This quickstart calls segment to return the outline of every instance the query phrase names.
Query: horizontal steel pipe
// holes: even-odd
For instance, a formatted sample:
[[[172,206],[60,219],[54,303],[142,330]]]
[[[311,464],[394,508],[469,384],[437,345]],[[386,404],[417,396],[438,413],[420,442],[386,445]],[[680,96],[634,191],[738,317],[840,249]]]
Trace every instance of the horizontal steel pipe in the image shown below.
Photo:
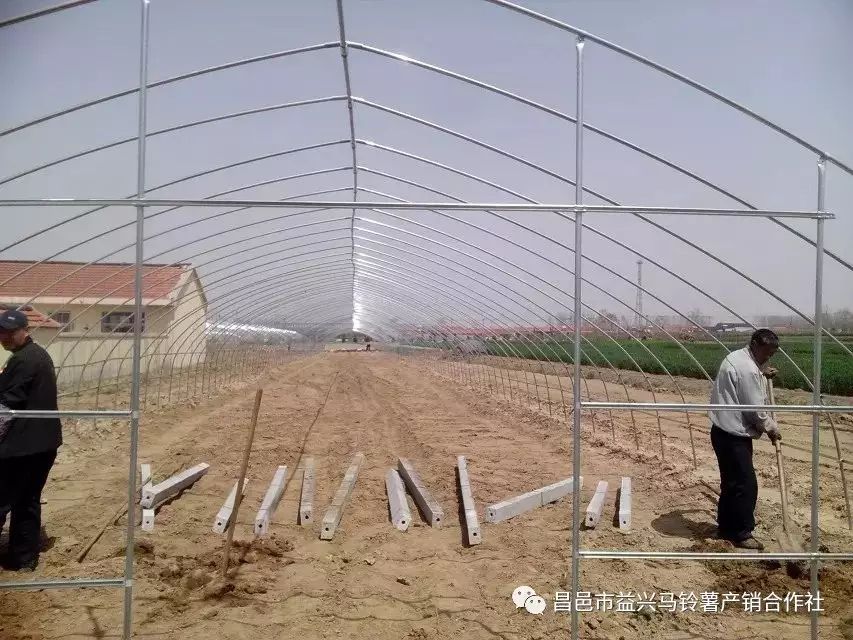
[[[756,561],[769,560],[801,560],[848,561],[853,560],[853,552],[814,552],[792,552],[788,553],[762,552],[751,553],[735,552],[731,553],[723,552],[684,552],[662,551],[628,551],[614,550],[610,551],[580,550],[578,556],[588,559],[649,559],[672,560],[716,560],[727,561],[752,560]]]
[[[131,412],[127,410],[106,410],[94,411],[60,410],[56,411],[44,410],[0,410],[0,416],[10,416],[20,418],[72,417],[77,418],[99,418],[108,417],[127,418],[131,417]]]
[[[690,403],[683,404],[673,403],[646,403],[612,402],[582,401],[580,406],[584,409],[615,409],[619,410],[638,409],[648,409],[658,411],[708,411],[712,410],[723,411],[755,411],[813,413],[853,413],[853,405],[843,405],[839,406],[831,405],[729,405]]]
[[[0,582],[0,590],[22,591],[52,589],[85,588],[125,587],[125,578],[83,578],[85,579],[49,580],[15,582]]]
[[[0,199],[1,207],[56,206],[140,206],[224,207],[305,208],[324,207],[328,208],[367,209],[379,208],[411,210],[431,209],[448,210],[483,210],[508,211],[598,213],[627,213],[756,217],[802,218],[807,219],[835,219],[835,214],[826,212],[791,210],[759,210],[728,208],[666,207],[620,205],[586,205],[564,204],[425,202],[402,203],[398,202],[307,201],[247,200],[148,199],[144,198],[110,199],[51,198],[47,199]]]

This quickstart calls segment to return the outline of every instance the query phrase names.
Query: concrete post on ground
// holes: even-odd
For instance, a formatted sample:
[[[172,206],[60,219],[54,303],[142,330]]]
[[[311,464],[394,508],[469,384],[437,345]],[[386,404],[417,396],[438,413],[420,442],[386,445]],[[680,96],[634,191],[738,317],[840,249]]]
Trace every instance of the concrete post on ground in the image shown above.
[[[140,502],[145,490],[150,490],[153,485],[152,476],[152,469],[150,464],[143,462],[140,466]],[[155,511],[153,508],[149,509],[141,508],[141,517],[138,510],[137,515],[141,524],[141,530],[148,532],[153,531],[154,527]]]
[[[300,500],[299,515],[299,524],[306,526],[313,522],[313,505],[315,484],[314,469],[314,460],[312,456],[305,459],[303,470],[303,480]]]
[[[586,527],[592,529],[597,525],[601,518],[608,488],[608,482],[603,480],[598,482],[596,490],[593,497],[588,506],[586,511],[585,522]]]
[[[264,537],[268,534],[271,518],[277,507],[284,492],[287,467],[281,464],[277,469],[262,502],[261,506],[255,518],[254,532],[257,537]]]
[[[233,521],[234,507],[236,502],[238,487],[241,481],[237,480],[233,486],[225,502],[218,512],[213,525],[213,532],[220,534],[225,534],[228,530]],[[244,479],[242,485],[244,496],[248,481]]]
[[[155,508],[155,507],[193,484],[208,472],[210,465],[206,463],[201,463],[175,475],[153,486],[150,482],[143,487],[142,493],[141,506],[148,509]]]
[[[469,545],[481,544],[482,538],[476,510],[472,494],[467,467],[467,462],[465,456],[457,456],[457,468],[460,491],[462,498],[466,527],[467,541]]]
[[[486,510],[488,523],[496,523],[514,517],[539,507],[552,503],[573,492],[573,479],[569,478],[524,494],[487,506]],[[583,487],[583,478],[582,475],[579,479],[579,487]]]
[[[630,529],[631,525],[632,482],[630,477],[622,477],[619,498],[619,507],[618,511],[619,529],[626,531]]]
[[[399,474],[395,469],[389,469],[386,474],[385,479],[392,524],[396,528],[401,531],[405,531],[409,528],[412,518],[411,512],[407,500],[404,486]]]
[[[426,487],[415,469],[409,461],[405,458],[399,458],[398,463],[398,470],[400,475],[414,499],[424,517],[432,527],[441,527],[444,519],[444,514],[442,509]]]
[[[340,523],[343,513],[344,508],[349,500],[357,479],[360,467],[364,459],[364,454],[359,452],[354,455],[351,465],[346,472],[330,506],[323,517],[320,538],[324,540],[331,540],[334,536]]]

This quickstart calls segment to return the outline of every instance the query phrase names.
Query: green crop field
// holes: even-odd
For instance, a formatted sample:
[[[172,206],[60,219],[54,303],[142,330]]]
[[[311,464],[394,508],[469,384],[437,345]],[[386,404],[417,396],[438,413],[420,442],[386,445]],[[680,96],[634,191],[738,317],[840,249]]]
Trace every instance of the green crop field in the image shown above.
[[[641,341],[622,339],[612,340],[600,337],[595,337],[583,342],[583,365],[606,366],[606,361],[621,369],[638,370],[638,366],[648,373],[665,374],[667,370],[674,375],[701,378],[705,377],[681,346],[671,341],[652,339]],[[822,392],[835,395],[853,395],[853,357],[835,342],[825,338],[823,342],[822,369]],[[491,355],[519,357],[541,360],[572,362],[573,342],[537,338],[535,346],[528,341],[515,339],[501,343],[490,341],[485,342]],[[811,339],[806,336],[782,336],[781,346],[791,359],[810,378],[813,371],[813,349]],[[726,352],[719,344],[711,342],[694,342],[683,345],[713,378]],[[809,390],[807,384],[792,362],[781,353],[777,353],[770,363],[779,370],[775,385],[785,388]],[[853,350],[853,337],[846,336],[840,339],[848,349]],[[731,349],[741,348],[742,343],[729,342],[725,345]]]

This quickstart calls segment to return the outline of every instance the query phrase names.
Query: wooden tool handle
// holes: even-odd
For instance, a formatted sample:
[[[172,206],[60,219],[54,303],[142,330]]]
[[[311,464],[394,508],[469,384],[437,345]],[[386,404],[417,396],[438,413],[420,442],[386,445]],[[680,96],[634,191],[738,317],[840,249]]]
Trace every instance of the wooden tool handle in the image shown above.
[[[783,459],[780,442],[777,439],[774,443],[776,454],[777,464],[780,486],[780,492],[782,511],[783,531],[788,532],[788,510],[785,473],[784,470]]]
[[[784,464],[780,441],[777,439],[772,441],[776,452],[777,465],[780,487],[780,492],[782,511],[783,531],[788,533],[788,513],[787,486],[784,468]],[[767,378],[768,392],[770,404],[775,404],[775,396],[772,378]],[[775,415],[771,411],[771,418],[775,419]]]
[[[242,500],[242,495],[244,482],[256,427],[263,393],[263,389],[259,388],[256,393],[252,416],[246,446],[240,468],[237,487],[230,526],[228,527],[222,565],[222,575],[226,577],[229,563],[230,549],[232,545],[234,529],[235,528],[239,510]]]

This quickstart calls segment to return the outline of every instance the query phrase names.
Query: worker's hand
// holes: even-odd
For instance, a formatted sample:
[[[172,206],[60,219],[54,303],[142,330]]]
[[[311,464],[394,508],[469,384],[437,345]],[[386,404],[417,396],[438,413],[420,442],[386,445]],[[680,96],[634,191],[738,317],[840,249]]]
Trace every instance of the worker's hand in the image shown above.
[[[765,430],[771,442],[781,441],[782,437],[780,430],[778,426],[775,422],[771,422],[771,424]]]
[[[778,369],[772,366],[768,366],[762,370],[763,375],[768,379],[772,379],[778,374]]]

